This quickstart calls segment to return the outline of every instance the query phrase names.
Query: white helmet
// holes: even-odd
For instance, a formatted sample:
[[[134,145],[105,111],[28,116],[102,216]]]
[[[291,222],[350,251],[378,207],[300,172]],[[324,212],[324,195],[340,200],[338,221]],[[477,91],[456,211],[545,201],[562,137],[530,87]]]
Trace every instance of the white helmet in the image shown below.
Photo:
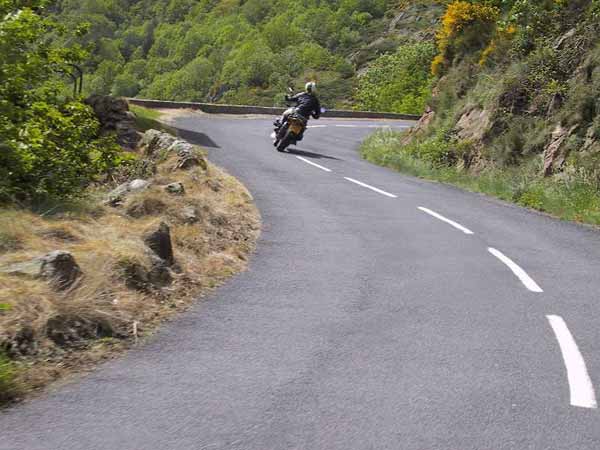
[[[312,93],[313,95],[316,91],[317,87],[316,83],[311,81],[312,82],[307,82],[305,86],[305,91],[308,93]]]

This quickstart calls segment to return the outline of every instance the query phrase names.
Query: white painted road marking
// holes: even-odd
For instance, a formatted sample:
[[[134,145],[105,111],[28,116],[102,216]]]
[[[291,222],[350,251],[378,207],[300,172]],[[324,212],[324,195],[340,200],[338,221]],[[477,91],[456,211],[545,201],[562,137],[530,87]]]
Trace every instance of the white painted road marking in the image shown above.
[[[572,335],[562,317],[554,315],[548,315],[547,317],[559,343],[560,348],[567,371],[568,379],[570,390],[570,401],[572,406],[595,409],[598,407],[593,385],[588,373],[585,362]]]
[[[543,291],[537,283],[519,266],[513,261],[501,252],[496,249],[492,248],[488,248],[488,251],[511,269],[511,270],[520,280],[525,286],[529,290],[533,292],[542,293]]]
[[[328,126],[326,125],[310,125],[312,126],[307,126],[307,128],[324,128]]]
[[[320,165],[313,162],[300,156],[297,156],[295,157],[304,162],[320,169],[327,172],[332,172],[332,170]]]
[[[374,187],[367,184],[354,179],[347,177],[343,177],[347,180],[351,182],[371,190],[391,198],[397,198],[397,196],[395,195],[382,190]]]
[[[418,209],[450,225],[468,235],[473,235],[474,233],[472,231],[456,222],[445,217],[427,208],[423,207],[419,207]]]

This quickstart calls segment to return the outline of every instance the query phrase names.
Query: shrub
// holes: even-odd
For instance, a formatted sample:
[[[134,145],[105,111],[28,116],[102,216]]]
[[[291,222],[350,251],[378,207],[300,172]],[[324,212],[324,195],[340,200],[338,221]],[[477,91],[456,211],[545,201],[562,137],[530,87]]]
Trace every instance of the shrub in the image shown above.
[[[47,34],[66,35],[67,31],[49,19],[41,16],[37,11],[42,10],[46,2],[41,0],[27,2],[28,6],[18,9],[21,2],[0,1],[0,70],[3,78],[0,88],[0,202],[13,199],[28,200],[44,197],[67,197],[78,194],[99,174],[119,164],[118,147],[108,139],[98,139],[99,124],[91,109],[77,100],[67,98],[62,94],[64,85],[57,75],[84,59],[85,53],[78,47],[65,48],[48,40]]]
[[[484,48],[488,44],[495,29],[496,23],[501,11],[496,7],[459,0],[449,4],[442,21],[442,25],[436,37],[437,39],[439,55],[433,61],[431,68],[433,74],[439,76],[444,72],[446,67],[458,58],[467,53]]]
[[[388,111],[419,114],[423,111],[430,92],[430,78],[429,69],[434,53],[434,46],[429,43],[418,43],[401,46],[394,54],[381,56],[369,66],[368,70],[359,79],[357,91],[355,96],[358,101],[358,107],[362,109]]]

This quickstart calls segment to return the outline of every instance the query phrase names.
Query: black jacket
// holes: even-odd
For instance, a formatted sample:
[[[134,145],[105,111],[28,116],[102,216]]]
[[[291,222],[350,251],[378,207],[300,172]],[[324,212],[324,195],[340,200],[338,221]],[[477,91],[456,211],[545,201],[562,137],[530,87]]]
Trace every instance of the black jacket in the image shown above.
[[[315,95],[305,92],[301,92],[291,97],[287,96],[285,100],[295,102],[297,105],[297,112],[304,117],[308,119],[312,115],[315,119],[319,119],[321,112],[321,108],[320,103],[318,99]]]

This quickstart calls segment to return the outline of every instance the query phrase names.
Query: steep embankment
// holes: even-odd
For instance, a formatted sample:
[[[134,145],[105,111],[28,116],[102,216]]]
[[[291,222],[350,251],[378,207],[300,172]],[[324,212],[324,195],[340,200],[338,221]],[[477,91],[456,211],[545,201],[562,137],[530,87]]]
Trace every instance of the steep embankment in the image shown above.
[[[421,104],[412,97],[421,97],[427,70],[413,83],[393,83],[389,73],[383,77],[374,74],[376,84],[386,84],[396,97],[409,96],[409,101],[391,103],[372,101],[372,81],[362,85],[358,79],[368,71],[367,65],[381,55],[395,52],[398,47],[431,36],[442,9],[435,1],[401,2],[382,0],[307,1],[280,0],[271,2],[259,0],[237,1],[146,0],[134,2],[111,0],[102,2],[62,0],[54,8],[60,22],[70,27],[89,22],[89,32],[78,40],[94,49],[86,65],[87,78],[85,88],[89,93],[134,96],[167,100],[219,102],[271,106],[282,103],[282,95],[289,83],[299,88],[308,80],[315,79],[319,82],[322,101],[328,107],[356,107],[391,110],[403,113],[418,113]],[[419,54],[431,54],[431,49],[420,50]],[[387,67],[390,61],[384,60],[378,66]],[[418,55],[409,54],[414,60]]]
[[[597,38],[600,27],[600,3],[595,0],[581,0],[566,2],[502,2],[456,1],[448,5],[436,39],[437,53],[432,65],[435,78],[428,110],[417,128],[408,136],[386,133],[375,135],[364,144],[363,153],[369,160],[417,175],[458,184],[469,189],[481,191],[565,218],[600,224],[599,176],[600,134],[600,47]]]
[[[0,208],[0,404],[20,397],[24,394],[72,371],[83,369],[129,346],[150,333],[161,321],[186,307],[196,298],[245,268],[247,259],[254,246],[259,230],[259,216],[249,193],[238,181],[207,161],[200,149],[161,131],[147,130],[140,144],[136,163],[113,175],[114,180],[91,187],[80,201],[59,203],[42,214],[16,207]],[[110,118],[121,113],[114,108],[123,101],[106,102],[113,108],[107,108]],[[147,126],[153,122],[148,116],[141,123]],[[122,183],[106,192],[117,179]]]

